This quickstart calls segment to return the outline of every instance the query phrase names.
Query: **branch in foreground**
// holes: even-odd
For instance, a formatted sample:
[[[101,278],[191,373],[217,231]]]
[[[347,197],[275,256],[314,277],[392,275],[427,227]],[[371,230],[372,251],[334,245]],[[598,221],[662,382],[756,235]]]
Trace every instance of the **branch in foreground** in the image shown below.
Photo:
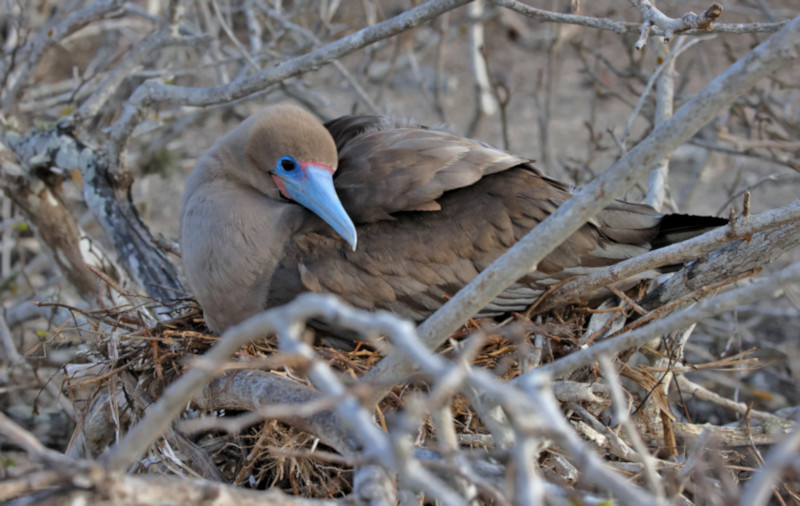
[[[462,362],[453,367],[443,358],[428,350],[415,335],[411,324],[385,312],[369,313],[348,307],[333,297],[307,293],[285,307],[273,309],[252,318],[225,333],[221,341],[198,361],[193,368],[169,387],[141,420],[120,443],[102,458],[112,469],[122,470],[137,459],[166,429],[196,391],[223,366],[227,358],[245,344],[275,329],[284,329],[280,334],[281,341],[300,331],[308,319],[313,318],[327,322],[338,328],[349,328],[366,335],[383,334],[436,379],[436,387],[430,395],[434,403],[448,402],[456,392],[477,391],[487,404],[499,404],[508,413],[515,429],[523,440],[534,441],[542,437],[554,438],[580,466],[588,480],[620,499],[646,501],[651,497],[609,469],[572,430],[561,414],[550,384],[544,385],[531,400],[524,393],[487,372],[468,368]],[[399,473],[401,481],[447,504],[460,504],[459,494],[442,481],[431,482],[413,451],[413,438],[409,439],[427,411],[415,411],[409,407],[399,415],[390,434],[375,431],[374,421],[342,412],[346,409],[362,412],[366,409],[336,382],[321,384],[329,379],[323,371],[313,369],[327,366],[317,358],[311,356],[307,371],[328,394],[342,394],[347,402],[341,402],[336,416],[354,433],[353,440],[362,447],[350,450],[359,452],[358,459],[363,462],[378,461],[386,471]],[[386,455],[374,455],[375,438],[385,441],[391,438],[394,442]],[[539,446],[523,445],[528,458],[534,458]],[[368,433],[364,433],[366,422],[374,428]],[[227,379],[236,381],[236,375]]]
[[[288,305],[266,311],[228,329],[221,337],[220,342],[203,355],[190,370],[166,389],[157,402],[150,406],[145,416],[118,444],[104,455],[103,460],[113,469],[123,469],[135,462],[144,451],[163,434],[189,401],[197,395],[209,381],[220,373],[220,369],[231,356],[241,348],[251,342],[266,335],[303,325],[310,319],[320,319],[339,328],[350,329],[366,336],[373,335],[405,336],[413,333],[413,325],[392,314],[383,312],[371,314],[346,307],[334,297],[316,294],[305,294],[298,297]]]
[[[35,498],[45,504],[126,504],[149,505],[180,504],[205,504],[247,506],[262,506],[266,504],[280,506],[335,506],[343,501],[316,500],[294,497],[274,489],[259,491],[203,480],[191,480],[177,477],[127,475],[107,471],[95,465],[85,472],[72,471],[56,474],[52,482],[43,484],[40,496]],[[66,492],[52,486],[65,483],[71,484]],[[49,498],[54,502],[46,502]]]
[[[535,439],[546,437],[554,440],[590,482],[611,494],[624,503],[660,504],[656,497],[650,495],[613,472],[603,462],[574,431],[561,412],[551,384],[549,375],[535,370],[534,380],[524,385],[503,382],[486,370],[475,369],[458,364],[454,364],[428,349],[425,342],[412,333],[399,340],[394,336],[389,336],[390,341],[406,359],[419,365],[420,370],[434,381],[436,385],[449,383],[453,376],[464,378],[459,387],[462,393],[470,389],[476,392],[486,404],[500,406],[507,414],[516,431]],[[539,448],[526,458],[537,460]],[[463,368],[463,372],[459,374],[458,368]]]
[[[797,57],[800,52],[800,15],[786,24],[782,30],[762,43],[716,78],[625,156],[549,216],[439,309],[418,328],[418,333],[430,348],[436,348],[464,322],[488,304],[508,286],[535,268],[537,264],[593,216],[608,205],[620,194],[647,175],[658,162],[670,154],[736,99],[763,78]],[[378,384],[389,383],[407,376],[415,366],[400,355],[395,354],[384,359],[365,377],[365,381]],[[373,400],[376,404],[387,392],[384,388]]]
[[[601,342],[568,355],[538,369],[536,373],[547,373],[556,378],[565,376],[579,368],[593,364],[600,353],[615,355],[625,350],[641,346],[648,341],[673,331],[685,328],[692,324],[734,309],[738,306],[774,297],[781,293],[786,285],[800,281],[800,263],[796,263],[755,284],[730,291],[712,298],[700,301],[697,305],[673,314],[627,333]],[[516,378],[513,382],[526,383],[533,380],[534,375],[529,373]]]
[[[200,408],[206,410],[215,410],[224,409],[250,411],[250,414],[224,420],[215,418],[210,420],[203,418],[185,421],[181,425],[181,431],[193,433],[215,427],[227,431],[238,431],[248,425],[267,419],[277,419],[284,420],[300,430],[313,434],[345,456],[352,455],[356,446],[355,441],[343,428],[335,413],[328,411],[331,398],[327,398],[318,391],[277,375],[262,371],[252,370],[236,370],[215,378],[193,401]]]
[[[738,220],[729,224],[688,240],[659,249],[618,263],[565,283],[553,290],[535,309],[536,313],[544,312],[561,305],[579,301],[587,294],[640,273],[668,265],[676,265],[701,256],[724,244],[737,239],[748,238],[757,233],[795,222],[800,221],[800,199],[787,206],[766,212],[750,218]]]
[[[789,467],[794,463],[795,467],[800,447],[800,424],[793,432],[785,437],[781,443],[774,446],[765,459],[764,465],[753,477],[747,485],[741,499],[740,504],[755,505],[767,504],[770,496],[773,492],[773,484],[779,479],[784,468]]]
[[[71,460],[60,453],[45,447],[28,431],[18,425],[0,411],[0,434],[3,434],[10,441],[17,445],[21,446],[35,461],[52,464],[56,466],[62,466],[67,467],[72,463]]]

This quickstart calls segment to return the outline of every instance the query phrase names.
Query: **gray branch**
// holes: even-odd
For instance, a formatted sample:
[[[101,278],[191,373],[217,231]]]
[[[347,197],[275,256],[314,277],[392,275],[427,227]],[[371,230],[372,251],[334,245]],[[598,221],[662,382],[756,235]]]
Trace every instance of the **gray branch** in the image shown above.
[[[6,140],[28,171],[36,167],[55,168],[66,173],[74,168],[79,168],[83,181],[84,199],[113,242],[121,263],[134,281],[152,297],[158,300],[168,301],[183,295],[183,289],[175,266],[158,247],[148,228],[141,220],[131,199],[130,190],[133,181],[129,179],[122,180],[110,174],[107,158],[104,154],[82,143],[74,137],[70,123],[62,119],[54,128],[42,131],[34,130],[24,136],[7,134]],[[64,240],[78,237],[78,232],[63,230]],[[70,264],[74,270],[83,264],[73,259]],[[70,220],[70,214],[62,210],[61,220]],[[54,238],[48,243],[53,247]],[[56,243],[55,251],[60,250]],[[36,218],[33,211],[30,216]]]

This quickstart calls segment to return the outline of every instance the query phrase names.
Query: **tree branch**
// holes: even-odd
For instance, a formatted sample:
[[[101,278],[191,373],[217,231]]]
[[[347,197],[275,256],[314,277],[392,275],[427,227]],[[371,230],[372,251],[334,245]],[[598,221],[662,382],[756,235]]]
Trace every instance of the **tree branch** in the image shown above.
[[[551,375],[555,378],[563,377],[579,368],[593,364],[599,354],[616,355],[622,351],[640,346],[650,340],[733,309],[741,305],[773,297],[781,293],[788,284],[800,281],[800,263],[796,263],[755,284],[747,286],[701,301],[696,305],[655,321],[629,332],[575,352],[537,370]],[[513,380],[521,383],[531,381],[531,375],[527,374]]]

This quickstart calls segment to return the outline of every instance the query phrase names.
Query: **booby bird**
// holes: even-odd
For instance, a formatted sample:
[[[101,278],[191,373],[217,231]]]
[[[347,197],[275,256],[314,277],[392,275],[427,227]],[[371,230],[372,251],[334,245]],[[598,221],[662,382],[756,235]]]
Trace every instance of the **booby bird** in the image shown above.
[[[264,107],[221,138],[202,156],[187,180],[182,205],[180,240],[186,283],[204,311],[206,326],[217,333],[269,307],[283,304],[305,291],[334,293],[360,308],[389,310],[416,321],[424,319],[571,196],[569,186],[541,174],[528,160],[442,130],[425,128],[378,116],[346,116],[324,124],[305,109],[288,103]],[[558,247],[530,273],[503,292],[478,317],[523,310],[551,284],[620,261],[725,222],[717,219],[660,214],[648,206],[618,201],[608,207]]]

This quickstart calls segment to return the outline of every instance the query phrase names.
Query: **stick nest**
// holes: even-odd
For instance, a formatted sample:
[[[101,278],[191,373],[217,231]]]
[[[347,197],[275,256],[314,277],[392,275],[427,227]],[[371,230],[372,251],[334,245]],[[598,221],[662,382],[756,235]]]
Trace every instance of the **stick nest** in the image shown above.
[[[351,493],[354,461],[339,455],[316,437],[280,420],[262,420],[238,431],[216,429],[180,438],[183,446],[168,437],[162,438],[139,463],[135,472],[211,478],[230,484],[259,489],[276,487],[291,495],[309,498],[339,498]],[[121,392],[112,408],[118,415],[115,430],[121,435],[196,358],[217,342],[218,337],[209,334],[193,300],[176,303],[172,320],[149,327],[143,325],[134,308],[114,308],[85,315],[96,331],[82,354],[84,364],[73,364],[65,388],[87,418],[106,392]],[[438,352],[455,359],[461,351],[464,338],[480,330],[483,341],[472,363],[506,380],[514,379],[520,372],[562,356],[599,337],[597,329],[589,328],[592,315],[614,315],[606,321],[629,321],[634,312],[622,306],[604,310],[592,310],[578,304],[534,318],[515,314],[503,321],[471,321]],[[669,399],[658,386],[667,372],[646,364],[635,365],[630,354],[616,362],[628,402],[635,406],[633,420],[649,448],[663,467],[677,473],[676,446],[686,444],[686,422],[677,427],[671,404],[689,416],[689,409],[683,399]],[[610,430],[611,419],[609,393],[597,370],[584,369],[554,386],[567,418],[612,467],[635,479],[642,470],[624,435]],[[356,342],[347,350],[330,346],[318,335],[308,337],[316,340],[315,353],[352,385],[380,360],[381,354],[370,343]],[[300,369],[280,355],[276,336],[265,336],[240,350],[230,368],[261,369],[302,385],[308,385]],[[478,413],[462,394],[452,397],[450,404],[458,445],[462,450],[496,453],[493,439]],[[721,424],[731,420],[730,413],[715,426],[706,425],[706,432],[719,428],[717,462],[736,476],[752,466],[753,449],[741,451],[733,439],[752,437],[751,429],[736,435],[724,434]],[[384,430],[410,397],[429,391],[430,386],[420,380],[394,388],[375,410],[375,418]],[[575,470],[555,447],[542,452],[540,462],[549,480],[568,485],[577,482]],[[428,416],[418,429],[416,444],[437,451],[446,451],[438,441],[434,423]],[[184,421],[206,416],[225,418],[237,416],[242,411],[186,406]],[[718,371],[753,367],[755,360],[746,353],[709,364]],[[670,358],[662,343],[643,350],[653,361]],[[198,464],[195,451],[204,454],[205,466]],[[600,331],[607,331],[611,323],[605,322]],[[717,416],[720,410],[705,410]]]

